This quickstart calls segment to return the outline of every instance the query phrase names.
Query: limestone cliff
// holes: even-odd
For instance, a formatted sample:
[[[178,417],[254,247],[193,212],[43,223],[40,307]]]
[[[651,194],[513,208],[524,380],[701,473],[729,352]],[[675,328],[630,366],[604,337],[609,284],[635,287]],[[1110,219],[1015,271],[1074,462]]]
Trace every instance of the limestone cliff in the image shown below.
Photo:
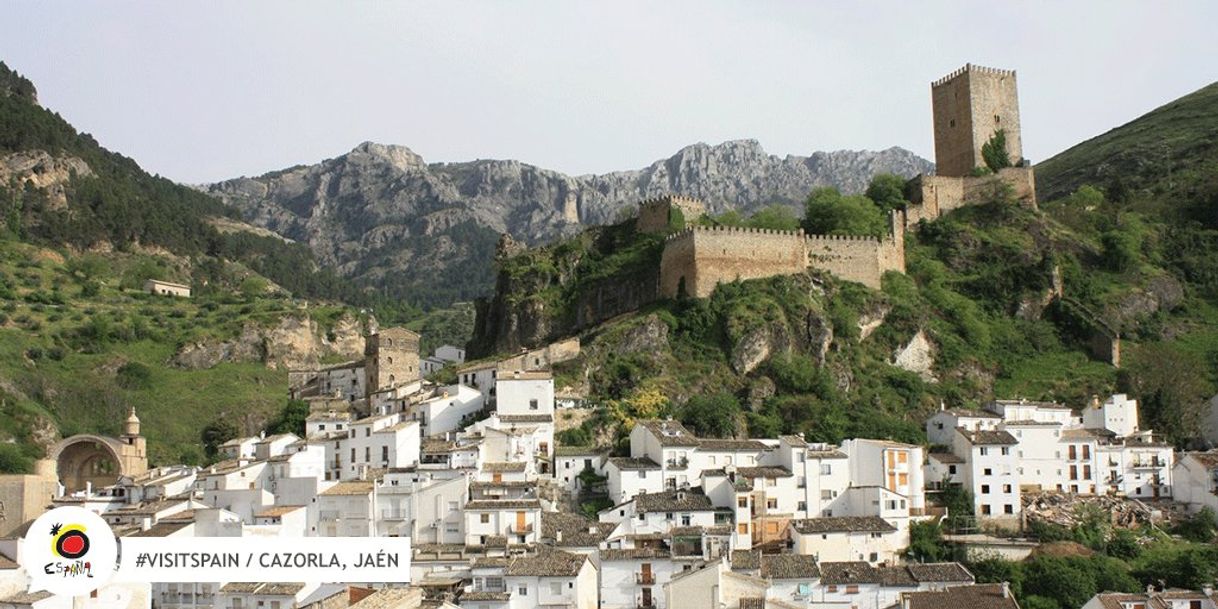
[[[291,369],[316,366],[324,360],[361,358],[364,351],[364,330],[359,320],[349,315],[342,316],[328,329],[323,328],[311,317],[285,316],[272,326],[248,322],[237,337],[226,340],[197,342],[183,345],[169,362],[176,367],[191,369],[207,369],[225,362],[261,362],[272,368]]]

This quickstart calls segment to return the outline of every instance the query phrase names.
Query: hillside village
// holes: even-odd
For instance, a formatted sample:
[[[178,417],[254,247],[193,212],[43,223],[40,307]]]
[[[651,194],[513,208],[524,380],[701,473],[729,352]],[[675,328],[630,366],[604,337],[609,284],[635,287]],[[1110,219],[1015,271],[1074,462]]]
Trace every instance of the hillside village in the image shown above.
[[[604,446],[563,445],[556,439],[564,417],[588,406],[556,391],[554,366],[580,355],[580,341],[572,337],[514,354],[468,362],[464,346],[442,345],[430,355],[420,353],[420,335],[400,326],[370,330],[363,359],[290,371],[287,395],[309,405],[304,431],[233,438],[220,446],[220,461],[207,466],[149,465],[140,418],[132,408],[117,438],[84,433],[61,440],[31,474],[0,477],[0,555],[15,559],[23,526],[49,506],[78,505],[100,513],[121,536],[193,537],[406,536],[414,544],[409,587],[294,583],[112,584],[79,605],[95,609],[300,609],[454,607],[469,609],[594,608],[886,609],[1019,608],[1008,583],[984,583],[962,562],[920,559],[911,552],[920,526],[943,526],[943,541],[967,556],[1026,557],[1038,549],[1026,532],[1051,504],[1100,504],[1150,527],[1218,508],[1218,451],[1178,452],[1142,422],[1137,395],[1114,394],[1070,404],[1000,398],[971,409],[941,409],[925,420],[926,445],[859,437],[833,444],[807,441],[802,435],[729,439],[699,437],[678,421],[662,418],[633,420],[626,455]],[[969,65],[932,84],[938,175],[917,177],[907,185],[911,205],[890,215],[888,237],[868,238],[701,226],[690,221],[705,210],[697,200],[669,196],[641,203],[636,228],[665,238],[656,297],[704,298],[722,283],[818,269],[875,288],[886,271],[904,272],[904,231],[1005,188],[1024,206],[1036,207],[1032,167],[1022,159],[1014,72]],[[1214,609],[1218,600],[1213,590],[1152,589],[1143,593],[1098,594],[1085,607]],[[67,609],[73,600],[26,591],[25,573],[0,556],[0,609]],[[983,174],[992,135],[1005,132],[1005,167]],[[189,286],[153,283],[148,289],[189,298]],[[455,381],[434,382],[446,370]]]

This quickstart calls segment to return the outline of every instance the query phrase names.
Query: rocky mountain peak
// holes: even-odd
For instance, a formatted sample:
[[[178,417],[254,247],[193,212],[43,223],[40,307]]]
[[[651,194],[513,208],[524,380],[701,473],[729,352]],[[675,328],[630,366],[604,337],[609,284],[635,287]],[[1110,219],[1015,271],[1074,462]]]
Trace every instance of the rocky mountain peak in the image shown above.
[[[366,141],[357,146],[344,157],[346,161],[356,164],[368,163],[375,164],[387,164],[403,172],[426,167],[424,159],[406,146],[376,143],[377,142]]]

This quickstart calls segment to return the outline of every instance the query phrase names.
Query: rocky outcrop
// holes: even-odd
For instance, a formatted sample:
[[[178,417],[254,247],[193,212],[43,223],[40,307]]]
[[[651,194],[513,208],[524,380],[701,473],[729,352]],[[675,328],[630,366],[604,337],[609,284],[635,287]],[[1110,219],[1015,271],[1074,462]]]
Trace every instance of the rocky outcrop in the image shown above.
[[[55,156],[41,150],[28,150],[0,156],[0,184],[30,185],[44,192],[50,210],[67,208],[67,187],[73,177],[93,176],[93,172],[85,161],[77,157],[63,155]]]
[[[362,357],[364,348],[363,329],[358,320],[350,316],[341,317],[330,329],[324,329],[315,321],[309,317],[286,316],[273,326],[264,326],[252,322],[245,324],[237,337],[228,340],[195,342],[182,346],[169,362],[172,366],[189,369],[209,369],[221,363],[242,362],[261,362],[271,368],[292,369],[317,366],[323,359],[332,358],[356,359]]]
[[[668,340],[669,327],[658,316],[651,314],[644,318],[641,322],[626,330],[614,346],[614,351],[620,355],[628,355],[636,353],[652,354],[666,351],[669,345]]]
[[[932,164],[906,150],[816,152],[808,157],[768,155],[755,140],[740,140],[717,145],[695,144],[643,169],[573,177],[513,160],[482,160],[460,163],[428,163],[407,148],[366,142],[345,155],[313,165],[296,167],[252,178],[240,178],[210,185],[205,190],[240,210],[248,222],[309,245],[320,261],[349,277],[376,279],[391,270],[420,285],[455,283],[484,294],[490,291],[493,273],[455,270],[458,259],[474,257],[480,269],[489,269],[498,233],[532,245],[580,231],[584,226],[609,223],[644,198],[675,192],[705,199],[711,212],[738,209],[746,212],[771,203],[800,204],[815,186],[835,186],[847,192],[860,192],[875,173],[888,172],[909,176],[930,170]]]
[[[935,346],[923,331],[918,331],[907,344],[896,352],[892,364],[898,367],[917,374],[926,382],[938,382],[933,370]]]

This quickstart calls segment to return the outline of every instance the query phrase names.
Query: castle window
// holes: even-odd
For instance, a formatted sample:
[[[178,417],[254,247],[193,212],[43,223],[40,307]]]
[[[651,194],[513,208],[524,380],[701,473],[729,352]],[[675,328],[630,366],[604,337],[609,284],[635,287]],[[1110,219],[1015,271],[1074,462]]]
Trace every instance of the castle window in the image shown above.
[[[1000,117],[999,115],[995,115],[994,117],[994,121],[996,124],[1000,123],[1001,118]]]
[[[956,122],[955,119],[951,119],[949,123],[949,126],[953,128],[956,126]]]
[[[392,365],[393,363],[393,358],[391,357],[387,357],[387,364]]]

